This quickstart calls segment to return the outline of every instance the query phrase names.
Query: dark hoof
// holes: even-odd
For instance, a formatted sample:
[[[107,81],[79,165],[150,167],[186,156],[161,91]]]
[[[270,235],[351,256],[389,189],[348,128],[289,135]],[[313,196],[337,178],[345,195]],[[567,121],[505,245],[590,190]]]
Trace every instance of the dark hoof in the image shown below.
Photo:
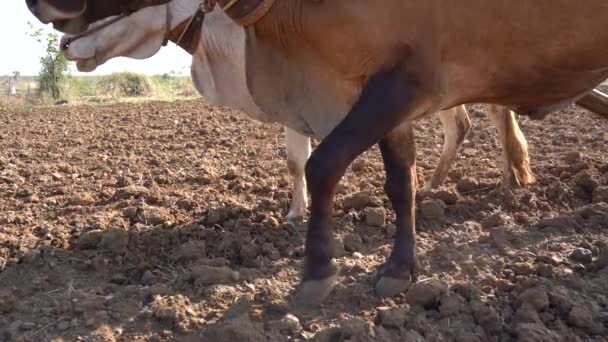
[[[292,301],[293,306],[305,308],[320,305],[328,296],[334,287],[337,279],[337,275],[333,275],[327,278],[319,280],[305,280],[299,285],[294,294]]]
[[[396,277],[397,272],[389,272],[386,264],[379,268],[374,278],[374,291],[377,296],[382,297],[393,297],[405,291],[416,279],[412,271],[404,272],[399,272]]]
[[[374,285],[374,291],[377,296],[382,297],[392,297],[397,295],[401,293],[407,289],[412,282],[411,276],[409,279],[401,279],[382,276],[377,279]]]

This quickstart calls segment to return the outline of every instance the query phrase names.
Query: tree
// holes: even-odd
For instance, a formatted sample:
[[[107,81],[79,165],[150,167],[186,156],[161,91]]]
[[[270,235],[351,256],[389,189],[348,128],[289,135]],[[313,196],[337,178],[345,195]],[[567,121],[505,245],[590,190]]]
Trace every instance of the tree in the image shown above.
[[[28,34],[38,42],[44,45],[46,54],[40,58],[41,67],[38,78],[39,86],[39,90],[41,94],[48,94],[54,99],[59,99],[61,96],[61,84],[66,76],[68,68],[68,63],[59,47],[59,38],[57,34],[52,32],[44,34],[43,29],[35,29],[32,23],[28,22],[31,32]]]
[[[21,75],[19,71],[13,71],[13,78],[16,82],[20,76]]]

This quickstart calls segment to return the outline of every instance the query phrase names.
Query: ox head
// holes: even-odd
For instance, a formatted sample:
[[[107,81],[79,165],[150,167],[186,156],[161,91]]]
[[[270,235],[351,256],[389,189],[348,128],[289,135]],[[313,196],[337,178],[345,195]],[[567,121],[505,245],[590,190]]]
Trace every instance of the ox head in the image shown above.
[[[53,23],[54,28],[65,33],[76,34],[81,33],[88,29],[89,25],[103,19],[123,13],[137,11],[144,8],[168,3],[171,0],[25,0],[29,10],[44,24]]]
[[[167,6],[156,6],[143,9],[112,23],[107,24],[114,18],[107,18],[96,22],[90,26],[91,33],[77,37],[66,33],[61,39],[61,47],[67,59],[75,62],[79,71],[87,72],[92,71],[109,60],[116,57],[127,57],[137,59],[145,59],[151,57],[159,51],[164,43],[167,32],[166,14]]]

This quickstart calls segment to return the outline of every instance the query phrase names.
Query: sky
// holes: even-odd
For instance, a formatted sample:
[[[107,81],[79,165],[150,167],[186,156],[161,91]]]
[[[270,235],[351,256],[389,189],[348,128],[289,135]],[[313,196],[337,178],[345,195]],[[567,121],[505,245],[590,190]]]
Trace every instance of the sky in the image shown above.
[[[44,53],[44,46],[28,36],[29,28],[28,21],[32,23],[35,28],[45,28],[48,33],[53,31],[51,24],[46,26],[39,22],[28,10],[24,0],[0,0],[0,41],[2,45],[0,56],[0,75],[6,75],[11,74],[15,71],[19,71],[21,75],[37,75],[39,70],[39,59]],[[162,48],[155,56],[145,60],[137,60],[120,57],[111,60],[90,73],[79,73],[71,61],[71,75],[104,75],[119,71],[130,71],[147,74],[161,74],[173,71],[189,75],[189,67],[191,63],[191,57],[184,51],[171,43]]]

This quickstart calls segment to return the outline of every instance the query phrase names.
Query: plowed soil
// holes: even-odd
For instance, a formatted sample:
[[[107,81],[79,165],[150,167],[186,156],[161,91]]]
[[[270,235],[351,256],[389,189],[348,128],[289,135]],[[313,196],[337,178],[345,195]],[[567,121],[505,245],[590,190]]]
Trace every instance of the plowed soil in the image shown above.
[[[279,125],[262,125],[230,110],[207,106],[199,100],[190,102],[126,104],[0,110],[0,341],[294,341],[608,341],[608,122],[572,106],[541,121],[521,120],[538,182],[526,188],[509,191],[500,189],[502,150],[495,130],[479,106],[470,113],[474,126],[442,190],[418,195],[418,243],[423,269],[419,279],[406,293],[391,299],[377,299],[370,290],[373,271],[390,252],[394,216],[383,190],[384,172],[377,148],[366,153],[353,164],[340,186],[336,200],[335,235],[338,240],[339,284],[320,308],[303,310],[289,306],[289,294],[299,281],[306,222],[286,223],[283,218],[289,209],[291,179],[287,171],[283,132]],[[416,124],[420,186],[430,176],[438,160],[443,136],[439,120],[433,115]]]

